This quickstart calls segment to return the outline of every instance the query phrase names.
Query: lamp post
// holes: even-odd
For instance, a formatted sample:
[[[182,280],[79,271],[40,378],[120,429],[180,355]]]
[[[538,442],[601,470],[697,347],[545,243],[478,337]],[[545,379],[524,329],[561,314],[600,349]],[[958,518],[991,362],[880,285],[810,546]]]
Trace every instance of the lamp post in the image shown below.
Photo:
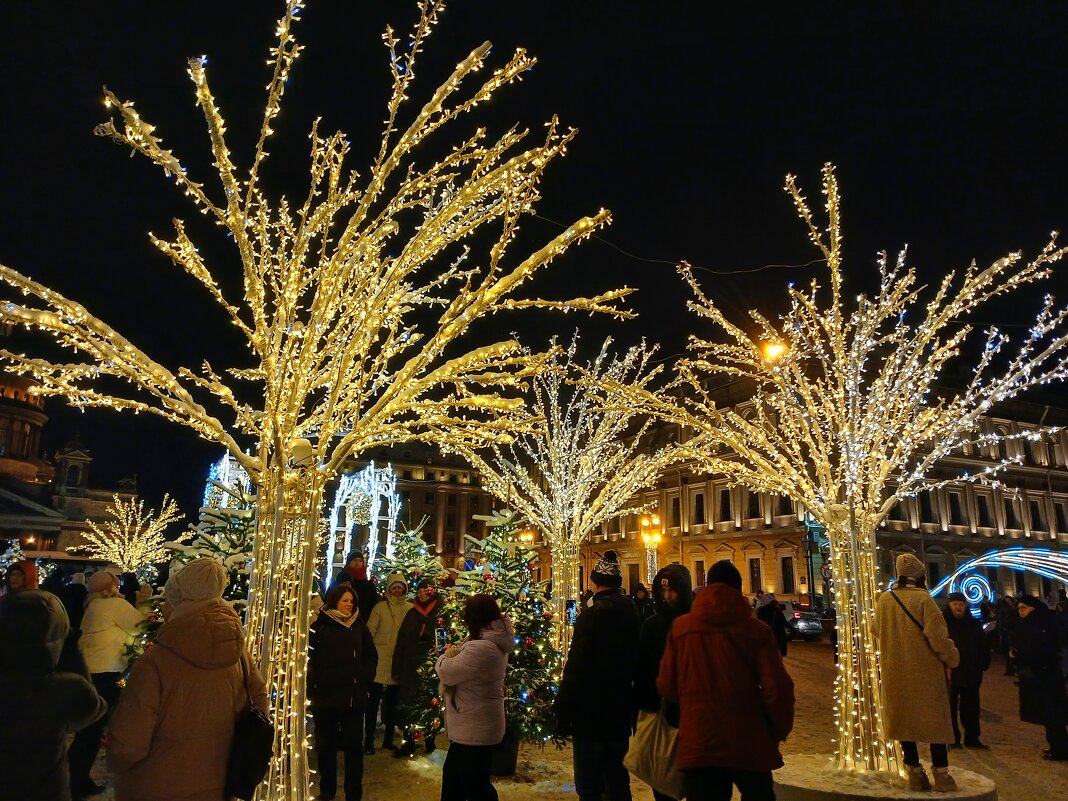
[[[641,519],[642,533],[642,538],[645,549],[647,578],[647,584],[651,587],[658,571],[658,549],[661,538],[659,531],[660,519],[657,514],[650,515],[643,515]]]

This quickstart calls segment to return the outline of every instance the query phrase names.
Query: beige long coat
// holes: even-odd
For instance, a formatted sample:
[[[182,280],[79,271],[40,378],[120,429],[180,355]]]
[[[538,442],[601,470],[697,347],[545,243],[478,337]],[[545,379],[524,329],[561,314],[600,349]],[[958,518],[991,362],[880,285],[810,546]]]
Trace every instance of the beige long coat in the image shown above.
[[[923,627],[922,632],[887,591],[877,600],[875,617],[881,664],[883,712],[887,737],[895,740],[928,743],[953,743],[953,735],[945,668],[955,668],[959,662],[959,653],[949,636],[943,614],[926,589],[917,587],[903,587],[892,590]]]

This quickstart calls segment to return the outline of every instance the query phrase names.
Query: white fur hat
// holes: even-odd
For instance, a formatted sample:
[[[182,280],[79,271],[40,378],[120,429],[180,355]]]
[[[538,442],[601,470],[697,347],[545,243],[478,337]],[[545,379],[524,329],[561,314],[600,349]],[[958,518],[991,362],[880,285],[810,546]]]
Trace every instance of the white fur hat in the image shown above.
[[[219,560],[211,557],[200,557],[180,567],[175,566],[164,588],[165,600],[175,607],[187,601],[199,601],[220,598],[229,581],[227,572]]]

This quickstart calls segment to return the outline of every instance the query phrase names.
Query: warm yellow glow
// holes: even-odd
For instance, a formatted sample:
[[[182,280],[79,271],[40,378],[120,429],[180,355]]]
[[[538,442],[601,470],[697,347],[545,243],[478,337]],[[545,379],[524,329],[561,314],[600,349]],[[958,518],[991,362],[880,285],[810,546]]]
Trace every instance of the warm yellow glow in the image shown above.
[[[769,342],[762,345],[762,349],[765,359],[770,362],[778,361],[784,354],[787,348],[782,343],[776,342]]]
[[[169,560],[173,555],[173,551],[165,547],[167,540],[164,533],[167,526],[181,518],[176,502],[165,494],[161,509],[158,513],[153,510],[146,511],[144,501],[122,500],[116,494],[112,503],[104,510],[110,518],[101,524],[92,521],[88,522],[89,530],[83,535],[88,544],[71,549],[87,556],[115,564],[125,572],[135,572],[148,563]],[[179,542],[188,535],[181,535],[169,541]]]

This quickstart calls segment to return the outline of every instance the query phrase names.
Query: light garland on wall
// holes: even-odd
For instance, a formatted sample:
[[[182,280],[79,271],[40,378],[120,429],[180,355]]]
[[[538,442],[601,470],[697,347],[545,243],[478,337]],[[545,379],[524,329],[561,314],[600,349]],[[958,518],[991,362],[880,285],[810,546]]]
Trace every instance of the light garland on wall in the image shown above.
[[[225,447],[257,485],[257,529],[247,622],[248,641],[271,691],[276,732],[275,758],[261,796],[301,801],[310,795],[305,726],[306,627],[319,541],[322,486],[353,455],[391,442],[428,441],[447,451],[503,443],[534,426],[519,396],[523,383],[545,367],[545,357],[509,340],[465,350],[455,344],[476,320],[504,311],[536,308],[632,316],[618,307],[628,288],[562,301],[516,296],[521,286],[573,245],[610,222],[606,210],[578,220],[536,250],[518,257],[510,251],[522,217],[533,212],[545,168],[563,154],[575,133],[550,120],[541,141],[521,146],[528,134],[516,126],[495,139],[478,127],[430,167],[415,152],[423,141],[519,78],[536,63],[523,49],[472,86],[492,50],[488,41],[472,51],[407,123],[401,117],[414,88],[414,65],[444,7],[440,0],[420,0],[420,18],[408,37],[384,32],[393,84],[380,145],[369,168],[357,171],[345,164],[350,144],[342,132],[323,136],[315,123],[310,134],[310,189],[297,204],[269,197],[259,179],[292,66],[302,49],[293,35],[302,0],[288,0],[268,62],[273,71],[255,148],[242,170],[231,160],[225,122],[207,82],[207,58],[190,59],[187,70],[206,122],[218,187],[199,183],[132,104],[107,91],[105,105],[117,116],[96,129],[158,165],[208,219],[225,229],[241,260],[242,298],[228,297],[232,281],[215,275],[181,220],[171,241],[151,235],[152,244],[206,288],[247,344],[250,353],[235,366],[168,369],[76,302],[1,264],[0,281],[14,289],[15,299],[0,303],[0,322],[36,329],[77,354],[77,362],[55,362],[7,350],[0,351],[7,370],[36,378],[35,394],[62,397],[77,408],[98,407],[159,415]],[[470,260],[468,236],[494,228],[486,259]],[[255,443],[247,454],[239,440]]]
[[[994,602],[994,591],[988,579],[974,571],[985,568],[1006,568],[1021,572],[1029,572],[1045,578],[1068,584],[1068,553],[1044,548],[1015,547],[990,551],[961,565],[950,575],[946,577],[931,590],[932,597],[944,593],[962,592],[970,604],[977,604],[984,600]]]
[[[829,287],[788,288],[790,310],[776,322],[752,311],[747,329],[731,322],[702,291],[685,264],[680,270],[695,294],[689,308],[727,333],[728,343],[692,338],[691,357],[680,363],[680,383],[690,391],[682,404],[665,404],[665,396],[647,398],[648,407],[698,433],[687,445],[704,468],[752,490],[790,496],[828,531],[840,660],[835,685],[836,764],[845,770],[901,773],[899,747],[885,737],[878,689],[881,681],[874,615],[877,587],[876,532],[881,521],[900,498],[963,480],[997,483],[997,475],[1011,460],[996,461],[980,472],[935,479],[931,469],[968,445],[989,446],[1005,438],[997,433],[979,433],[981,419],[996,405],[1034,386],[1061,379],[1067,374],[1065,316],[1048,296],[1016,351],[998,366],[994,362],[1009,340],[991,328],[970,382],[958,392],[942,393],[940,380],[959,353],[972,327],[959,323],[986,301],[1048,276],[1050,265],[1064,255],[1055,238],[1029,263],[1016,252],[982,269],[975,264],[943,278],[924,309],[914,269],[906,266],[903,252],[895,262],[880,258],[878,292],[847,299],[843,282],[838,188],[832,165],[824,166],[823,181],[827,226],[819,225],[791,175],[785,187],[828,266]],[[746,412],[716,405],[714,388],[721,379],[753,382],[755,406]],[[1037,429],[1027,436],[1046,436],[1051,429]]]

